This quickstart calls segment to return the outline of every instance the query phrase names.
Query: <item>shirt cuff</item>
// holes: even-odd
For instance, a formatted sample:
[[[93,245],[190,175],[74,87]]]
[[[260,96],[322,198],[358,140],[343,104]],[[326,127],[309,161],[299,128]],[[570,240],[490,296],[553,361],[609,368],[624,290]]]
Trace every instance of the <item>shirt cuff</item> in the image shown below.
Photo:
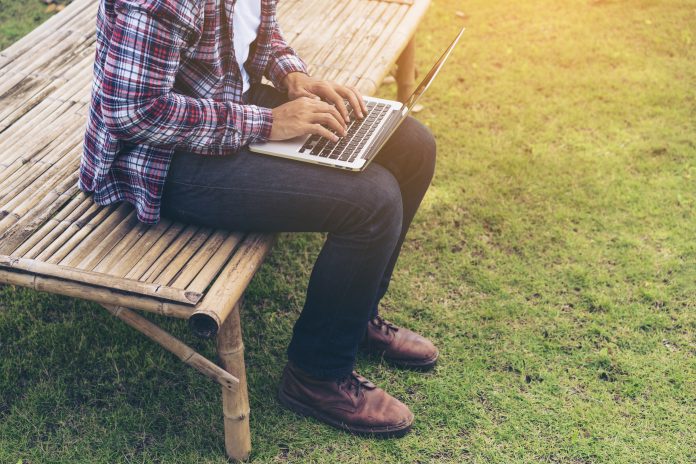
[[[270,138],[273,121],[272,109],[261,107],[254,105],[243,105],[244,117],[242,132],[246,139],[244,145],[254,142],[265,142]]]
[[[283,85],[284,78],[289,74],[293,72],[301,72],[305,74],[308,74],[307,68],[304,62],[297,55],[290,53],[278,56],[268,69],[268,77],[277,89],[282,90],[287,90],[287,87]]]

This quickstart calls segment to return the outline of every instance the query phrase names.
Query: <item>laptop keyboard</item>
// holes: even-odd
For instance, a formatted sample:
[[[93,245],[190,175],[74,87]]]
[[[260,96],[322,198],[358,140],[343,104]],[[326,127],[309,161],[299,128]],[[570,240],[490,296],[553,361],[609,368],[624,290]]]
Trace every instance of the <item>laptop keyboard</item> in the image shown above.
[[[333,142],[318,135],[311,135],[298,152],[326,158],[350,162],[354,161],[364,144],[370,137],[383,117],[389,112],[391,106],[387,104],[376,102],[366,102],[367,110],[367,116],[361,120],[354,117],[352,107],[348,105],[350,120],[347,130],[346,136],[340,138],[338,142]]]

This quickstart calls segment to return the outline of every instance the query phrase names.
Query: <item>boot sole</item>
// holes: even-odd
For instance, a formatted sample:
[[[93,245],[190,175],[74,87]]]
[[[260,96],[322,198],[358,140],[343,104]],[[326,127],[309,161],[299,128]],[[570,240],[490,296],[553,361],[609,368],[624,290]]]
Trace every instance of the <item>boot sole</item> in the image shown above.
[[[439,351],[433,358],[429,359],[413,361],[402,360],[384,357],[385,361],[386,361],[398,367],[403,368],[420,371],[427,371],[433,369],[437,363],[439,356]]]
[[[357,426],[352,426],[328,416],[313,408],[301,403],[284,393],[281,387],[278,391],[278,399],[285,407],[298,414],[305,417],[309,416],[327,424],[355,435],[379,438],[397,438],[406,435],[411,429],[413,421],[402,426],[369,427]]]

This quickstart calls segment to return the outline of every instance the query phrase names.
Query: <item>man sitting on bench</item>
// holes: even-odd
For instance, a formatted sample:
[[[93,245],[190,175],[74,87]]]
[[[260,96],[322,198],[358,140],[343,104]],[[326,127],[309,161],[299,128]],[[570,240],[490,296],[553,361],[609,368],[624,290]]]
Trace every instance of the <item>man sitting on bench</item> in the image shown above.
[[[275,16],[275,0],[233,0],[197,2],[178,0],[102,0],[98,10],[95,72],[91,107],[80,170],[79,186],[101,206],[124,200],[134,204],[139,221],[155,224],[162,215],[176,220],[216,228],[260,232],[329,232],[312,272],[303,310],[295,325],[279,394],[280,401],[292,410],[355,433],[397,437],[409,431],[414,417],[408,407],[353,371],[358,347],[380,354],[398,366],[421,369],[433,367],[439,354],[432,342],[411,331],[391,324],[378,315],[378,304],[385,294],[405,236],[431,180],[435,163],[435,142],[429,131],[414,119],[407,118],[366,170],[356,173],[251,153],[246,147],[250,142],[285,139],[311,133],[332,139],[345,132],[348,114],[344,98],[360,119],[366,107],[357,89],[309,77],[303,62],[282,38]],[[260,84],[263,75],[273,83],[276,88]]]

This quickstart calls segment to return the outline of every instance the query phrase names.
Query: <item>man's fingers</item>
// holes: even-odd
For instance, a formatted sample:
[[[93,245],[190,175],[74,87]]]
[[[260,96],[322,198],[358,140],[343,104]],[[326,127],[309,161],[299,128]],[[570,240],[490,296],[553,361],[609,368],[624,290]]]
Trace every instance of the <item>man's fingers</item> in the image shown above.
[[[316,102],[317,108],[319,112],[325,113],[329,113],[334,116],[334,117],[343,128],[346,129],[347,125],[344,119],[336,107],[332,105],[325,102]]]
[[[338,136],[337,136],[320,124],[310,124],[307,129],[307,133],[316,134],[320,136],[335,142],[339,140]]]
[[[319,122],[333,130],[342,136],[346,136],[346,131],[344,127],[337,121],[333,115],[326,113],[320,114]]]
[[[334,88],[334,84],[329,83],[327,82],[321,87],[322,97],[330,103],[334,105],[339,112],[344,122],[347,123],[349,122],[349,113],[345,105],[343,98]]]
[[[296,94],[292,96],[296,99],[302,98],[317,99],[316,95],[315,95],[303,88],[294,93]]]
[[[346,136],[346,130],[342,124],[341,125],[341,121],[336,119],[336,115],[328,112],[314,112],[309,114],[307,121],[307,123],[312,124],[316,124],[318,123],[334,131],[341,136]]]
[[[355,93],[352,88],[340,86],[338,89],[340,95],[344,98],[348,100],[358,118],[363,118],[366,113],[361,104],[362,99],[358,97]]]
[[[330,92],[331,96],[331,100],[335,107],[338,109],[346,124],[350,121],[349,116],[349,112],[345,105],[343,97],[331,87]]]
[[[360,91],[355,87],[349,87],[352,92],[353,92],[360,104],[363,112],[363,115],[367,115],[367,107],[364,99]]]

